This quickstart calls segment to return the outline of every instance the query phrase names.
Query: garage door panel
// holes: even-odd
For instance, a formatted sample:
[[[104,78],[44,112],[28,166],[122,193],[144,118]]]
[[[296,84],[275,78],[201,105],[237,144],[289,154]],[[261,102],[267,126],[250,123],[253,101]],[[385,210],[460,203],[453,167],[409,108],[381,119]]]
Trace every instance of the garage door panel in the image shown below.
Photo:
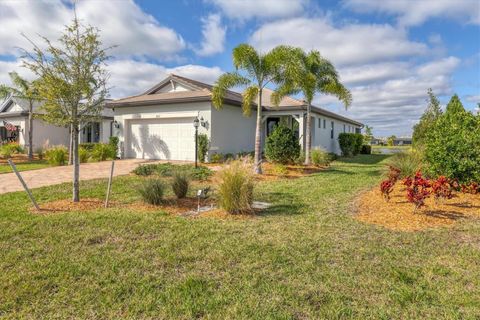
[[[170,119],[158,119],[132,120],[129,125],[128,156],[133,158],[152,159],[181,160],[194,160],[194,137],[193,118],[172,118]]]

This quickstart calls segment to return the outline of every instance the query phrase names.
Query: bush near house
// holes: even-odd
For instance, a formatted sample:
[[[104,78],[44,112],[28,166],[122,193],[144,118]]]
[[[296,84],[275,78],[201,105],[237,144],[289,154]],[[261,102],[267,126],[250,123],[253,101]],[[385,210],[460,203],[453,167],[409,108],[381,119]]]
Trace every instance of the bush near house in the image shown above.
[[[332,160],[330,155],[325,151],[319,148],[315,148],[311,150],[311,161],[313,165],[320,166],[325,166],[329,165]]]
[[[137,175],[142,176],[149,176],[155,174],[164,177],[171,177],[177,173],[183,173],[192,179],[197,180],[207,180],[213,173],[213,171],[207,167],[199,166],[196,168],[192,165],[188,164],[182,165],[176,165],[169,163],[163,163],[159,164],[147,164],[141,165],[134,169],[132,172]]]
[[[252,210],[253,196],[253,187],[254,189],[253,178],[250,168],[240,161],[233,161],[230,165],[219,172],[219,176],[220,182],[218,186],[218,192],[219,204],[221,208],[232,214],[247,213]]]
[[[119,138],[115,136],[111,136],[109,139],[109,145],[111,145],[112,149],[115,150],[115,158],[117,158],[118,151],[119,147]]]
[[[362,145],[362,147],[360,153],[361,154],[371,154],[372,152],[372,146],[370,145]]]
[[[300,154],[301,148],[297,139],[293,131],[289,128],[282,124],[280,124],[275,128],[271,134],[267,137],[265,145],[265,154],[266,158],[270,161],[279,163],[283,164],[294,163]]]
[[[68,159],[68,152],[66,147],[62,146],[55,146],[46,150],[45,155],[49,164],[55,166],[61,166],[65,165]]]
[[[362,148],[363,142],[363,135],[358,133],[340,133],[338,138],[341,151],[343,156],[350,157],[359,154]]]
[[[17,143],[5,143],[7,144],[0,145],[0,156],[4,157],[5,158],[9,158],[13,156],[11,155],[22,153],[24,152],[23,148]]]
[[[79,159],[80,163],[84,163],[88,162],[90,156],[89,151],[83,148],[79,148]]]
[[[223,154],[219,153],[213,153],[210,157],[210,163],[222,163],[224,161],[224,157]]]
[[[104,161],[108,159],[115,159],[116,157],[117,149],[111,144],[100,143],[96,143],[90,153],[90,158],[94,161]]]

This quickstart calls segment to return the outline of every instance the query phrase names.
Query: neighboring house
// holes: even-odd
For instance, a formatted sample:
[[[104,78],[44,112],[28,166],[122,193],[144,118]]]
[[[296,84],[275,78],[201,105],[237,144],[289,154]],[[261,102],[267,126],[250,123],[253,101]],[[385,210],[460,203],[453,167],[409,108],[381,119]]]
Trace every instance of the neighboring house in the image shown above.
[[[398,137],[400,138],[395,138],[393,142],[395,146],[401,146],[408,145],[412,145],[412,138],[410,137]]]
[[[22,146],[28,145],[28,101],[14,97],[8,97],[0,106],[0,143],[7,142],[17,142]],[[41,104],[37,101],[34,105],[33,136],[33,150],[47,146],[60,145],[68,146],[70,139],[69,128],[56,126],[47,123],[40,119],[41,112],[37,110]],[[113,130],[113,111],[105,108],[100,121],[86,124],[81,126],[79,141],[80,143],[89,142],[108,142]],[[17,129],[15,130],[7,130],[13,126]]]
[[[122,158],[185,160],[194,160],[195,148],[193,120],[197,117],[202,121],[198,132],[207,134],[210,142],[209,154],[218,153],[235,153],[254,150],[256,110],[252,110],[252,117],[243,116],[241,107],[242,94],[227,90],[222,111],[215,109],[211,103],[212,86],[204,83],[172,74],[162,81],[142,94],[107,102],[107,107],[113,108],[116,128],[115,133],[119,138]],[[304,102],[288,97],[284,98],[278,107],[274,107],[269,100],[273,91],[265,88],[263,95],[263,121],[264,131],[263,141],[281,121],[296,131],[302,148],[305,144],[306,106]],[[312,107],[312,148],[320,147],[329,152],[340,153],[338,135],[342,132],[360,132],[363,124],[317,107]]]

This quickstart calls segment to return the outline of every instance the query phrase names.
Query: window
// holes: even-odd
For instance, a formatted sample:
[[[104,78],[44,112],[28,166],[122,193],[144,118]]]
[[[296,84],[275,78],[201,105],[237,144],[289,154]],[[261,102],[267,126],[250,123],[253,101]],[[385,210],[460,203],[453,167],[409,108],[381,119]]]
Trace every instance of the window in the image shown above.
[[[331,125],[331,139],[335,138],[334,137],[334,123],[332,120]]]
[[[361,133],[361,129],[359,128],[355,128],[355,132],[357,133]]]
[[[319,117],[318,122],[318,128],[321,128],[321,120]]]
[[[343,132],[346,133],[346,126],[344,123],[343,128]]]
[[[323,122],[323,128],[326,129],[326,119],[324,119]]]

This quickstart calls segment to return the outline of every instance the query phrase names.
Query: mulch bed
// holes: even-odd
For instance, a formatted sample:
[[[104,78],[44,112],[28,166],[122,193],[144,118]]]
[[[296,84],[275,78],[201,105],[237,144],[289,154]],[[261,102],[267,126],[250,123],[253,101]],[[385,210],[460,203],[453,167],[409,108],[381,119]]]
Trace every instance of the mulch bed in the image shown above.
[[[24,154],[13,154],[11,158],[14,163],[17,164],[21,163],[30,162],[28,159],[28,155]],[[6,158],[0,157],[0,164],[8,164],[8,159]],[[35,155],[33,161],[40,160],[36,155]]]
[[[310,166],[300,165],[285,165],[286,170],[285,174],[279,174],[276,170],[276,165],[271,163],[262,163],[263,175],[256,175],[256,180],[266,180],[289,179],[294,179],[304,177],[316,173],[323,171],[327,167],[319,167],[311,165]]]
[[[438,203],[431,197],[426,200],[426,206],[419,209],[413,214],[414,205],[408,202],[406,198],[406,191],[405,186],[397,184],[391,194],[391,198],[388,203],[383,198],[378,188],[368,191],[360,195],[356,202],[356,218],[363,222],[382,226],[392,230],[405,231],[418,231],[431,228],[439,227],[450,226],[463,219],[480,218],[480,195],[456,193],[454,198]]]
[[[35,213],[45,214],[52,213],[68,212],[75,211],[82,211],[95,210],[99,209],[104,208],[104,200],[97,199],[93,198],[82,198],[80,202],[75,203],[70,200],[72,199],[65,199],[44,203],[39,204],[40,212],[36,211],[32,206],[31,211]],[[109,207],[115,207],[119,205],[110,201]]]

